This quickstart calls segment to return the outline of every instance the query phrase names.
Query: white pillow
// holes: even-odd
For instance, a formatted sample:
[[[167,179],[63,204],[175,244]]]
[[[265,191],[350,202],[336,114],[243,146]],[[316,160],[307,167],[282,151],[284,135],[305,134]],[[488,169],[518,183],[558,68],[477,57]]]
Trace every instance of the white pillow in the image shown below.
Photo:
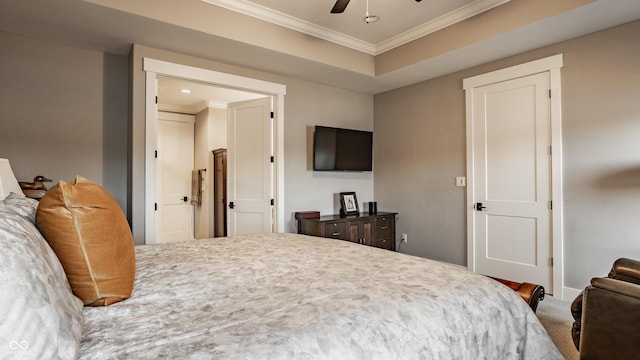
[[[0,209],[0,310],[0,359],[77,359],[79,355],[79,346],[82,328],[82,302],[72,294],[66,275],[57,257],[34,225],[35,212],[39,202],[16,194],[12,194],[3,200]]]

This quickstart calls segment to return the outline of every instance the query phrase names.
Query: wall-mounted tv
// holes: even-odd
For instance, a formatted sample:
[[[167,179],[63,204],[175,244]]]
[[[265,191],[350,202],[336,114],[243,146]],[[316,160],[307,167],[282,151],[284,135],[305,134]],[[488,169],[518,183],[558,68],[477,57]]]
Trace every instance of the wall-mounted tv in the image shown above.
[[[369,131],[365,131],[319,126],[315,126],[313,152],[313,171],[372,171],[373,133]]]

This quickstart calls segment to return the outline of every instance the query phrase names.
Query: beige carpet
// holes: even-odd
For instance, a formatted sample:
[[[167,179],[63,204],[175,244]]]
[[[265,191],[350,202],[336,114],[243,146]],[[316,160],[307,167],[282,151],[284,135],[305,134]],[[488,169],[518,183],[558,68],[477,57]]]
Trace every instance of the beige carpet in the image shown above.
[[[573,320],[570,311],[570,301],[564,301],[547,295],[539,304],[536,313],[538,317],[564,358],[570,360],[579,359],[579,354],[574,345],[571,336],[571,327]]]

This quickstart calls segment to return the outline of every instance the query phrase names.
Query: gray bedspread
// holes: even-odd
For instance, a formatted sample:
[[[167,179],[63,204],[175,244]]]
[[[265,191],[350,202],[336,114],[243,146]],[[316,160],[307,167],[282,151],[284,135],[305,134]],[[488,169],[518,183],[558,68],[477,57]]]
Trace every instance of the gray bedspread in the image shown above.
[[[268,234],[192,241],[183,243],[137,246],[136,251],[138,268],[132,298],[104,308],[85,308],[81,359],[459,359],[563,359],[528,305],[516,293],[499,283],[461,268],[425,259],[342,241],[292,234]]]

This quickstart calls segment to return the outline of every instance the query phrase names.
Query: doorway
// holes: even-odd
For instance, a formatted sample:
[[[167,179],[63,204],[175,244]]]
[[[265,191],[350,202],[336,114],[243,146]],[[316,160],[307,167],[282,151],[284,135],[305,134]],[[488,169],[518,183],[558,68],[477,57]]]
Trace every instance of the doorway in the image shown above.
[[[156,79],[160,76],[182,79],[218,88],[256,93],[271,98],[273,103],[273,146],[274,150],[273,175],[274,184],[272,188],[273,197],[274,231],[281,231],[284,227],[283,200],[283,155],[284,147],[281,140],[284,132],[283,121],[284,97],[286,89],[283,85],[197,68],[152,59],[144,58],[143,67],[146,78],[146,92],[145,165],[145,243],[153,243],[157,241],[157,233],[154,195],[157,170],[154,159],[154,155],[157,148],[157,127],[155,116],[157,110],[156,97]]]
[[[157,207],[157,234],[159,242],[209,238],[216,236],[226,236],[227,221],[219,225],[221,219],[229,219],[231,230],[253,231],[252,222],[235,226],[236,216],[226,217],[227,213],[244,213],[247,209],[244,203],[227,210],[226,193],[222,196],[217,192],[226,191],[226,186],[220,187],[220,182],[226,183],[226,178],[220,178],[220,174],[227,174],[225,161],[225,171],[221,172],[214,162],[214,151],[224,151],[225,155],[229,144],[236,150],[259,159],[268,159],[272,153],[271,142],[271,118],[265,119],[271,112],[271,98],[261,94],[224,88],[187,80],[158,75],[158,144],[156,182],[158,188]],[[248,142],[231,141],[234,120],[231,115],[238,105],[254,99],[268,99],[268,107],[257,116],[244,117],[241,121],[249,123],[253,120],[255,124],[241,128],[240,138],[256,140]],[[175,146],[163,149],[164,138],[173,138],[178,136],[179,128],[186,126],[184,118],[191,123],[190,135],[178,137],[182,146]],[[244,184],[262,183],[263,187],[272,188],[271,172],[268,177],[246,176],[246,172],[239,172],[239,177],[245,177]],[[231,162],[231,168],[244,167],[252,168],[254,164]],[[243,193],[229,197],[239,203],[239,195],[245,200]],[[252,145],[265,142],[266,149],[257,148]],[[166,120],[174,120],[171,127],[163,126]],[[264,124],[269,132],[262,131],[257,124]],[[269,205],[270,198],[261,202]],[[177,160],[172,162],[165,162],[167,158]],[[271,216],[263,221],[271,223]],[[230,175],[235,175],[238,171],[230,171]],[[193,149],[188,154],[184,148]],[[173,181],[162,181],[167,177]],[[170,114],[170,119],[164,119]]]
[[[562,54],[465,79],[464,80],[467,114],[467,206],[468,267],[471,271],[521,282],[542,284],[549,293],[562,298],[562,215],[560,79]]]

